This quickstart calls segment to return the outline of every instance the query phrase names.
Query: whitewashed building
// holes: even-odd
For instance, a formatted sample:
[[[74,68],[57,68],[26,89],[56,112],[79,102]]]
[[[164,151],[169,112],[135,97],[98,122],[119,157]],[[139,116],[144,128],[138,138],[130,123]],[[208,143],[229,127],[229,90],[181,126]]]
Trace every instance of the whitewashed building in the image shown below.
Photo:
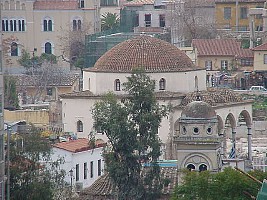
[[[103,95],[108,92],[114,92],[119,98],[125,93],[122,89],[122,85],[130,75],[133,69],[137,67],[143,67],[145,71],[156,83],[155,94],[157,99],[160,104],[171,104],[173,109],[167,117],[163,118],[159,130],[159,136],[162,142],[162,159],[177,159],[177,146],[181,136],[195,137],[204,134],[218,135],[225,142],[227,137],[232,139],[235,143],[236,128],[241,120],[247,127],[247,133],[243,136],[248,138],[248,160],[252,160],[251,140],[252,134],[251,128],[252,122],[252,102],[244,100],[232,91],[225,89],[206,88],[206,70],[193,64],[190,58],[187,57],[184,52],[167,42],[148,36],[142,35],[120,43],[104,54],[96,63],[94,67],[85,69],[83,75],[83,91],[61,95],[62,103],[62,111],[64,130],[70,132],[75,132],[79,138],[83,137],[87,137],[90,132],[96,132],[96,138],[106,139],[104,135],[93,129],[92,109],[95,102],[101,99]],[[195,132],[195,127],[189,128],[185,134],[181,123],[182,112],[188,103],[196,101],[197,97],[211,106],[215,111],[218,123],[215,127],[207,127],[213,131],[200,132],[205,130]],[[222,143],[222,155],[226,157],[226,145]],[[183,168],[187,166],[179,166],[179,168]]]
[[[99,176],[103,175],[104,171],[104,161],[102,156],[102,152],[104,145],[103,143],[96,145],[96,148],[90,148],[88,139],[78,139],[76,140],[72,140],[65,142],[58,143],[53,146],[53,153],[52,157],[54,161],[60,158],[64,158],[64,162],[61,166],[61,169],[65,170],[66,173],[65,180],[68,183],[74,188],[79,191],[85,187],[89,187]]]

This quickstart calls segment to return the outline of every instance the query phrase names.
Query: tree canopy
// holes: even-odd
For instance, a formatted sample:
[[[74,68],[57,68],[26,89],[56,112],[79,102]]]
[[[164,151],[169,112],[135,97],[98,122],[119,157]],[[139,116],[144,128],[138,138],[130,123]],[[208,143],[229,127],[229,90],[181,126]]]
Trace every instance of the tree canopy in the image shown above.
[[[223,171],[215,174],[208,171],[201,172],[189,171],[184,171],[183,182],[181,185],[177,186],[174,192],[171,200],[193,200],[191,199],[200,200],[212,200],[216,199],[225,200],[251,200],[251,197],[249,195],[256,197],[261,185],[260,185],[244,175],[234,169],[230,168],[227,168]],[[250,174],[256,178],[261,181],[267,177],[267,173],[259,171],[251,171]]]
[[[10,145],[10,198],[15,200],[19,199],[28,200],[46,200],[59,199],[60,194],[59,193],[63,191],[64,183],[65,171],[61,170],[59,166],[64,160],[60,159],[53,161],[51,158],[51,144],[47,139],[43,137],[40,131],[33,127],[28,133],[20,134],[12,134]]]
[[[110,12],[103,14],[101,20],[101,29],[102,31],[106,31],[112,29],[114,30],[115,29],[119,28],[120,22],[119,16],[115,13],[111,13]]]
[[[108,173],[111,178],[114,182],[118,189],[118,199],[156,199],[159,197],[161,188],[160,171],[157,160],[161,154],[160,149],[161,144],[158,135],[158,130],[162,117],[166,116],[168,109],[166,106],[162,106],[158,104],[154,95],[155,82],[140,69],[134,70],[131,76],[127,78],[127,82],[123,84],[124,90],[128,95],[119,101],[114,94],[109,93],[102,101],[96,103],[93,110],[93,117],[95,121],[94,125],[96,129],[100,130],[107,135],[111,149],[104,154]],[[142,163],[150,163],[151,166],[142,171]]]

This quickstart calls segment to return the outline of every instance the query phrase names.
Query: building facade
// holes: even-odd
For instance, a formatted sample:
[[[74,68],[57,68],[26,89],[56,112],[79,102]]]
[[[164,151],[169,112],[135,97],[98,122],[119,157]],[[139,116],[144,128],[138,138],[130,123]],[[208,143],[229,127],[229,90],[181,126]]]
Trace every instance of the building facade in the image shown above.
[[[61,169],[65,170],[66,174],[65,181],[74,187],[79,191],[84,188],[89,186],[102,175],[104,174],[104,161],[102,156],[103,148],[104,144],[96,144],[96,148],[91,148],[89,145],[89,139],[79,139],[75,140],[71,140],[67,142],[63,142],[55,144],[53,148],[53,153],[52,157],[55,162],[59,158],[63,158],[65,162],[61,165]]]
[[[226,29],[232,31],[248,31],[250,30],[249,11],[250,8],[263,8],[265,0],[237,0],[239,1],[233,0],[215,0],[215,9],[216,21],[217,29]],[[263,25],[263,20],[261,15],[255,15],[255,20],[254,18],[255,26],[255,27],[257,31],[262,31],[263,28],[262,23]]]
[[[206,84],[206,72],[205,68],[194,65],[190,59],[180,50],[174,46],[168,43],[150,36],[142,35],[123,42],[117,45],[104,54],[96,63],[93,68],[85,69],[83,75],[83,91],[79,92],[61,95],[62,103],[62,119],[65,131],[76,132],[78,137],[88,137],[90,132],[95,132],[95,137],[106,140],[105,135],[98,130],[94,130],[93,126],[92,109],[95,102],[100,100],[106,92],[112,92],[120,98],[124,93],[122,84],[126,81],[135,67],[143,67],[147,73],[156,83],[155,94],[159,104],[166,105],[171,104],[173,108],[167,117],[163,118],[159,130],[159,136],[162,142],[162,159],[176,159],[177,153],[177,149],[174,143],[174,138],[181,133],[180,125],[183,108],[189,103],[196,100],[197,95],[200,95],[203,101],[208,103],[215,109],[218,125],[216,132],[224,141],[228,137],[234,138],[239,120],[243,119],[248,129],[247,135],[249,143],[248,157],[251,161],[251,145],[252,103],[244,100],[232,91],[224,89],[207,89]],[[225,146],[223,154],[227,151]],[[195,129],[190,128],[190,133]]]
[[[20,56],[23,48],[33,55],[40,55],[43,53],[53,54],[57,56],[64,54],[62,51],[62,41],[59,39],[64,35],[69,34],[73,31],[85,31],[88,33],[100,32],[100,1],[96,0],[92,1],[86,1],[82,0],[78,1],[74,0],[69,0],[65,1],[61,0],[57,1],[33,0],[29,1],[23,0],[17,1],[11,0],[1,1],[2,18],[1,23],[1,29],[3,34],[4,48],[4,64],[11,66],[18,66],[17,60]]]

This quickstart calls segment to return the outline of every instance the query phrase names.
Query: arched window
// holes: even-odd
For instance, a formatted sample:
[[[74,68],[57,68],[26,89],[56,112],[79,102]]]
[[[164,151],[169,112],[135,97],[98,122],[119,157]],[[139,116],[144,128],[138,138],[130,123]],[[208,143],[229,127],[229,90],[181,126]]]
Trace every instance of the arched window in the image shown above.
[[[15,4],[14,0],[10,0],[10,10],[15,10]]]
[[[16,1],[16,10],[20,10],[20,1]]]
[[[188,170],[193,171],[195,170],[195,165],[193,164],[188,164],[187,167]]]
[[[43,31],[48,32],[48,31],[52,31],[53,29],[53,24],[52,19],[51,19],[47,17],[47,19],[46,17],[43,21]]]
[[[205,164],[201,164],[199,167],[199,171],[201,172],[202,171],[206,171],[207,169],[207,165]]]
[[[18,46],[16,42],[12,42],[11,47],[11,56],[18,56]]]
[[[17,31],[17,21],[12,19],[11,21],[10,19],[10,31]]]
[[[45,53],[48,54],[52,54],[52,46],[50,42],[46,42],[45,45]]]
[[[81,120],[78,120],[77,123],[77,132],[83,132],[83,124]]]
[[[18,22],[18,31],[24,32],[25,30],[25,20],[23,19],[19,19]]]
[[[114,86],[115,91],[120,91],[120,80],[118,79],[115,80],[115,86],[114,84],[115,88]]]
[[[166,80],[163,78],[161,78],[159,82],[159,90],[165,90],[166,88]]]
[[[199,77],[195,76],[195,90],[198,91],[198,78]]]
[[[9,24],[7,19],[2,19],[2,31],[9,31],[9,25],[7,24]]]
[[[26,8],[25,4],[23,3],[21,6],[22,10],[25,10]]]
[[[4,6],[5,10],[9,10],[9,2],[7,1],[5,1]]]
[[[82,22],[80,18],[79,17],[75,17],[77,18],[73,19],[72,23],[73,31],[77,31],[82,29]]]

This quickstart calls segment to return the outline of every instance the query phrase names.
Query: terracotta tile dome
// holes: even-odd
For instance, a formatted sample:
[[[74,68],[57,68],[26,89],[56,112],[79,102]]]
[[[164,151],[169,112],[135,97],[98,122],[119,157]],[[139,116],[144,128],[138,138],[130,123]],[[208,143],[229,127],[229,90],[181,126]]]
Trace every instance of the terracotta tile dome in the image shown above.
[[[143,67],[146,72],[165,72],[188,71],[202,69],[195,66],[188,56],[183,52],[176,47],[165,41],[149,36],[142,35],[125,41],[115,46],[98,59],[93,68],[86,69],[86,71],[116,72],[131,72],[133,68],[139,67]]]

